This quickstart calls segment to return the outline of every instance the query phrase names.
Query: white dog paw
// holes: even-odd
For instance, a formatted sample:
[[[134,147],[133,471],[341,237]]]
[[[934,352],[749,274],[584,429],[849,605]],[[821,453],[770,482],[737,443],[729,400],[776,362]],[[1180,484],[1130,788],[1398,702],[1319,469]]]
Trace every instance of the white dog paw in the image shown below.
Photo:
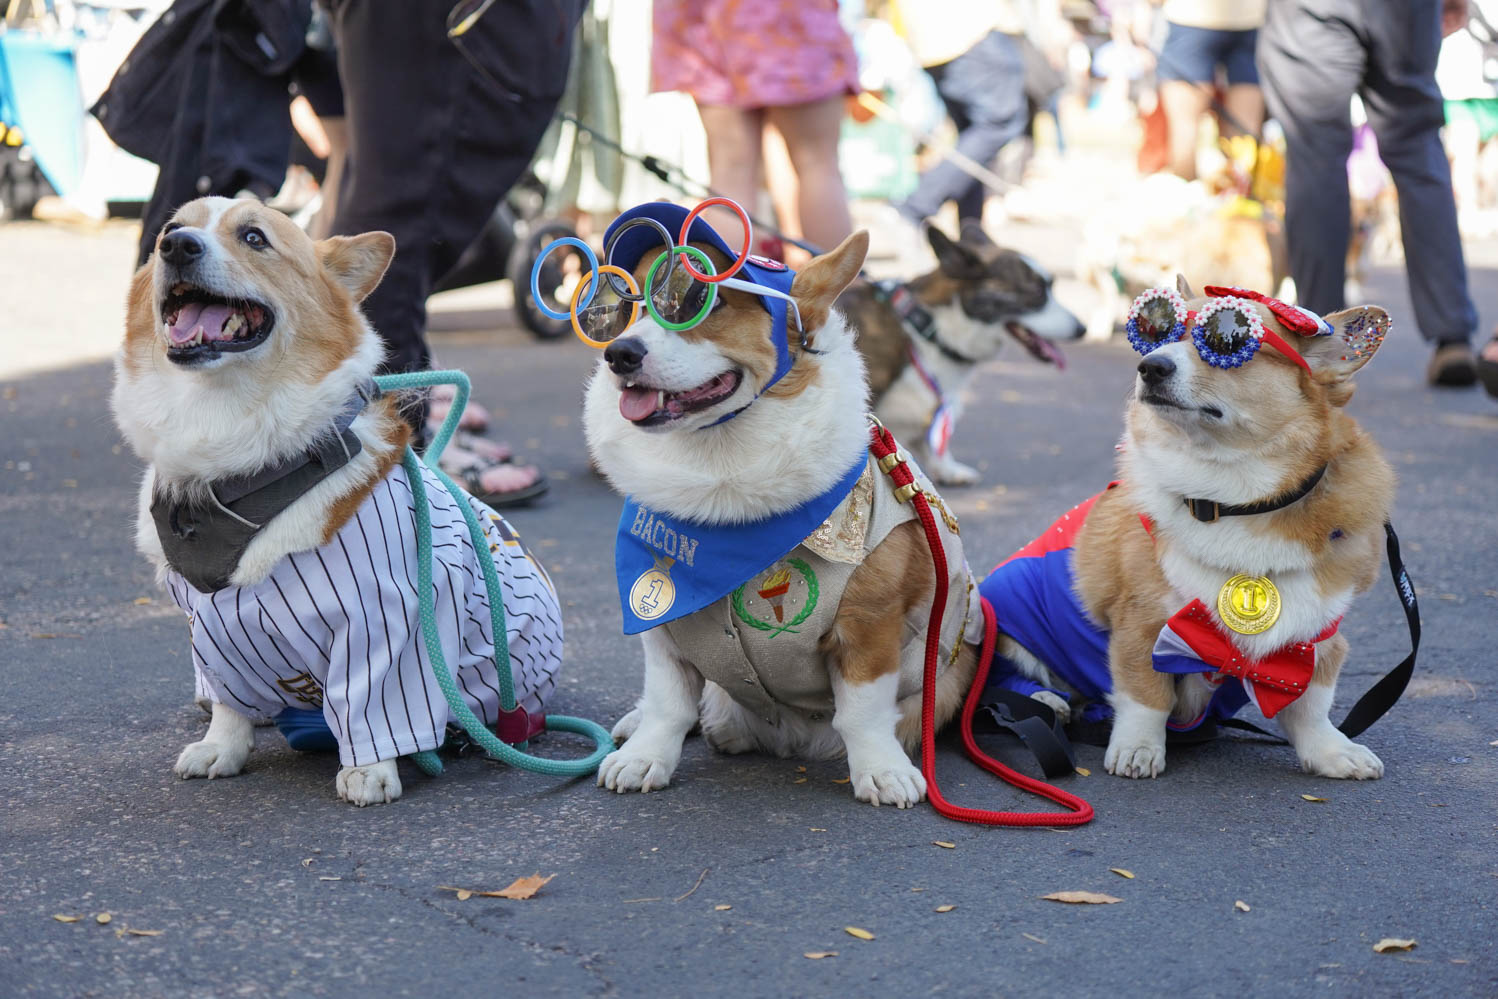
[[[336,786],[340,798],[361,807],[372,804],[390,803],[401,797],[402,789],[395,760],[388,760],[361,767],[344,767],[337,773]]]
[[[630,791],[646,792],[667,787],[674,773],[675,761],[666,758],[666,754],[653,752],[644,748],[636,748],[628,745],[608,755],[600,765],[597,780],[598,785],[621,794]]]
[[[1340,741],[1329,740],[1326,744],[1301,755],[1301,766],[1307,772],[1319,776],[1342,779],[1368,780],[1382,778],[1385,769],[1380,759],[1367,747],[1353,742],[1340,734],[1336,733]]]
[[[1069,702],[1060,696],[1048,690],[1037,690],[1029,696],[1033,699],[1051,708],[1059,722],[1064,725],[1070,722],[1071,710]]]
[[[214,778],[234,776],[241,772],[250,752],[250,746],[228,744],[204,740],[187,745],[180,754],[174,766],[175,775],[185,779],[200,777]]]
[[[856,799],[876,805],[892,804],[899,808],[910,808],[924,799],[927,785],[920,771],[902,754],[902,760],[883,762],[872,766],[853,769],[850,775]]]
[[[612,728],[611,735],[616,745],[621,745],[631,737],[639,727],[641,716],[640,708],[636,707],[620,718]]]
[[[1110,740],[1104,759],[1105,768],[1110,774],[1131,778],[1154,778],[1165,771],[1165,745],[1163,740],[1138,742],[1129,745],[1115,738]]]

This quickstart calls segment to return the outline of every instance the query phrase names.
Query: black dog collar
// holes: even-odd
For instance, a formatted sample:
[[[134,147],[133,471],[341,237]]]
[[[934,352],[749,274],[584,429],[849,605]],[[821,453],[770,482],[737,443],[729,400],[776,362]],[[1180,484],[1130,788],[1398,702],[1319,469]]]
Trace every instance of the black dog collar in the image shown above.
[[[1327,465],[1322,465],[1306,479],[1293,491],[1271,499],[1243,505],[1221,504],[1214,501],[1187,497],[1182,500],[1194,518],[1201,523],[1213,523],[1222,517],[1252,515],[1275,511],[1293,504],[1308,494],[1319,482],[1327,471]]]
[[[150,509],[167,563],[196,589],[207,594],[227,587],[249,542],[277,515],[363,450],[358,437],[351,429],[352,422],[380,392],[371,378],[360,384],[335,418],[331,434],[322,435],[312,447],[250,475],[234,476],[209,483],[207,499],[194,498],[174,502],[158,490],[154,492]]]

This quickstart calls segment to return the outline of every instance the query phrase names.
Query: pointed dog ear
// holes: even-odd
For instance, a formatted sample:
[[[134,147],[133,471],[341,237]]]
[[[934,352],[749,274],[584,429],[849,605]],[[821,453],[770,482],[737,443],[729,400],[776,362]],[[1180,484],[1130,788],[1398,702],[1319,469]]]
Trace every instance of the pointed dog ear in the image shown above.
[[[829,313],[836,299],[858,275],[867,254],[869,239],[867,231],[859,230],[848,237],[832,251],[814,258],[797,272],[792,284],[791,293],[797,304],[808,341],[827,321]]]
[[[936,226],[929,224],[926,228],[928,240],[937,258],[940,270],[949,277],[961,280],[976,280],[982,278],[986,272],[986,264],[983,258],[972,246],[952,240]]]
[[[396,251],[395,238],[390,234],[380,230],[351,237],[336,236],[317,242],[316,248],[323,267],[335,281],[349,291],[356,303],[360,302],[374,290],[388,267]]]
[[[1178,273],[1176,280],[1176,289],[1183,299],[1188,301],[1196,297],[1183,274]]]
[[[1392,320],[1383,308],[1376,306],[1358,306],[1324,316],[1333,334],[1308,337],[1296,337],[1297,345],[1317,376],[1328,375],[1330,381],[1346,381],[1370,360],[1380,347],[1392,325]]]

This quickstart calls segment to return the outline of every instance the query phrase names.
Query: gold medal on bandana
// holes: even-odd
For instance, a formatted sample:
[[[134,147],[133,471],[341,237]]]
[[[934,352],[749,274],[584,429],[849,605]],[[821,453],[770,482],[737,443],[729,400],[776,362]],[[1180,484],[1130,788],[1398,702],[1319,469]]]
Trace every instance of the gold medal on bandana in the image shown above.
[[[657,558],[655,567],[642,573],[636,580],[630,590],[629,603],[631,611],[641,620],[653,620],[665,614],[675,602],[675,586],[668,573],[675,560],[671,558]]]
[[[1280,613],[1281,603],[1278,590],[1268,577],[1239,574],[1227,580],[1219,591],[1216,610],[1224,624],[1236,633],[1255,636],[1267,630],[1276,622]]]

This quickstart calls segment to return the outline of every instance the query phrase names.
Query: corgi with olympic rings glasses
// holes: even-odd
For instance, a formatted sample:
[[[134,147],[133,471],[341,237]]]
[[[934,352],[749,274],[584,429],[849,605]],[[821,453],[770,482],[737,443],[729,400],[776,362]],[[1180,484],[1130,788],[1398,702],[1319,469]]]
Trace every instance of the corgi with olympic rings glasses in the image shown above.
[[[869,242],[861,231],[794,273],[778,262],[751,256],[748,218],[739,249],[685,207],[651,202],[624,213],[606,231],[603,255],[591,258],[567,313],[579,338],[603,352],[586,391],[583,423],[594,462],[625,500],[614,551],[624,632],[640,635],[646,671],[638,705],[613,728],[620,747],[599,766],[598,784],[617,793],[662,789],[674,779],[686,736],[697,723],[715,750],[825,759],[846,756],[856,799],[908,808],[924,798],[927,784],[907,753],[920,739],[922,670],[936,580],[931,553],[912,504],[899,498],[889,470],[871,455],[866,376],[852,330],[832,305],[859,273]],[[984,619],[953,519],[923,475],[916,477],[944,518],[939,532],[947,556],[949,597],[942,618],[935,715],[938,726],[953,716],[974,675]]]

